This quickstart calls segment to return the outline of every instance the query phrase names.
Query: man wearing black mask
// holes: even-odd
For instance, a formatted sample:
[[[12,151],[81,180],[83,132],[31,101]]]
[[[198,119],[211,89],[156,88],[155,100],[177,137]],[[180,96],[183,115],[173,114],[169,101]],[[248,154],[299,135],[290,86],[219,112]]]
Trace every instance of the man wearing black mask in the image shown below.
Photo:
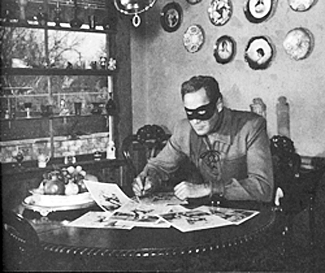
[[[142,196],[154,191],[161,185],[163,181],[168,181],[173,173],[178,169],[185,160],[189,160],[199,174],[181,182],[174,187],[174,193],[179,199],[198,198],[217,195],[229,200],[252,200],[266,202],[270,202],[273,196],[273,187],[274,189],[272,162],[268,137],[266,130],[266,119],[252,112],[237,111],[224,107],[218,83],[212,76],[195,76],[182,84],[181,91],[182,99],[187,118],[180,121],[176,126],[173,134],[164,148],[155,158],[150,159],[144,169],[134,181],[132,186],[135,195]]]

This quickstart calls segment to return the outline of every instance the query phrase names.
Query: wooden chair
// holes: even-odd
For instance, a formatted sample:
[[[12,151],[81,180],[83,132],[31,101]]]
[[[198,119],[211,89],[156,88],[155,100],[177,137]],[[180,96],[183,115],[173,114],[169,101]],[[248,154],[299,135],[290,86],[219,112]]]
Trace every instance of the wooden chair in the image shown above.
[[[170,135],[165,133],[165,132],[160,126],[156,125],[146,125],[137,130],[136,134],[131,135],[125,138],[122,143],[122,153],[126,161],[129,175],[128,180],[132,183],[133,178],[137,176],[142,170],[149,159],[155,157],[161,150],[165,145],[169,139]]]
[[[295,197],[293,192],[297,190],[295,183],[297,182],[297,178],[299,178],[299,173],[301,164],[301,160],[300,155],[296,153],[293,141],[287,137],[278,135],[271,137],[271,151],[274,171],[275,193],[274,200],[275,198],[275,205],[279,207],[286,212],[291,212],[298,209],[295,203]]]
[[[26,219],[10,210],[2,211],[3,223],[2,221],[3,235],[3,265],[4,271],[33,271],[39,269],[39,262],[43,262],[40,256],[40,246],[39,239],[35,230]]]
[[[325,172],[325,166],[319,166],[312,170],[306,170],[301,168],[301,159],[300,155],[296,153],[293,141],[287,137],[278,135],[271,137],[271,150],[273,161],[275,188],[275,193],[274,200],[277,210],[279,210],[285,219],[283,233],[290,242],[290,234],[292,230],[293,222],[294,218],[297,214],[305,209],[308,209],[309,215],[310,241],[310,246],[313,246],[315,242],[315,221],[314,210],[316,193],[318,185]]]

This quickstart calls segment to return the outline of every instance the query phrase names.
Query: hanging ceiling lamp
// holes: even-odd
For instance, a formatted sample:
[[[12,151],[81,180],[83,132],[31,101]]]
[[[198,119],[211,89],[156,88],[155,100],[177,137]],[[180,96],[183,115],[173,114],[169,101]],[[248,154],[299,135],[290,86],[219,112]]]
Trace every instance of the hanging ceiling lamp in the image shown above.
[[[116,7],[118,11],[124,14],[129,15],[134,15],[132,21],[133,25],[136,27],[140,26],[141,20],[139,14],[148,10],[155,4],[156,0],[114,0],[115,7]]]

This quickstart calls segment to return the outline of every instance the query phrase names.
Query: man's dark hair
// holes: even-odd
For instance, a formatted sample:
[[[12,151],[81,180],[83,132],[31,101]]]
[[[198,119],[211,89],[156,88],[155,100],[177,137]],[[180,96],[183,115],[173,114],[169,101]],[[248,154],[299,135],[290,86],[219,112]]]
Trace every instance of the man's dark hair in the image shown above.
[[[217,102],[218,98],[222,98],[222,94],[220,92],[219,85],[215,78],[214,78],[210,76],[195,76],[190,79],[189,80],[184,82],[181,87],[181,91],[182,99],[184,99],[185,94],[192,93],[193,93],[203,88],[206,90],[207,97],[209,98],[210,102]]]

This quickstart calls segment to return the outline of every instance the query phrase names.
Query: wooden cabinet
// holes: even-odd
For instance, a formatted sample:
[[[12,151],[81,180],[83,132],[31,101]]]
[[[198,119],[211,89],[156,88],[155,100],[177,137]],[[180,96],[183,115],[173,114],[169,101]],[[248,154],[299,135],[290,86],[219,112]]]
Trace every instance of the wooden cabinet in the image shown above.
[[[18,200],[27,194],[30,187],[39,183],[43,170],[37,167],[36,160],[39,153],[47,152],[51,157],[51,162],[62,164],[65,154],[72,152],[76,154],[78,164],[84,166],[85,170],[98,175],[101,180],[108,182],[117,182],[124,187],[124,162],[118,149],[123,139],[132,132],[131,70],[130,49],[130,23],[115,11],[113,1],[99,0],[80,0],[76,1],[54,0],[21,0],[17,1],[3,0],[1,4],[0,29],[1,40],[0,125],[0,147],[1,177],[4,206],[8,200]],[[105,145],[109,136],[107,115],[105,104],[109,98],[113,98],[117,108],[117,114],[113,122],[117,160],[105,159]],[[23,168],[18,170],[14,155],[18,150],[24,154]],[[103,153],[103,160],[98,162],[93,160],[94,147]],[[77,17],[82,23],[79,28],[71,22]],[[95,26],[90,24],[90,18],[95,19]],[[75,103],[82,103],[80,109]]]
[[[41,169],[37,167],[37,161],[33,161],[23,162],[22,167],[15,163],[11,164],[1,164],[2,197],[2,207],[11,209],[17,206],[26,196],[30,195],[29,190],[33,189],[38,187],[43,179],[43,174],[52,171],[55,167],[56,169],[65,168],[72,164],[64,164],[64,158],[56,158],[50,160],[47,167]],[[130,187],[125,183],[127,182],[123,175],[125,163],[124,160],[106,160],[104,155],[100,161],[95,161],[92,155],[79,155],[76,162],[77,163],[71,165],[76,166],[79,165],[90,174],[95,175],[101,182],[116,183],[120,185],[126,192],[130,192]]]
[[[1,141],[47,137],[51,138],[62,135],[73,137],[78,133],[85,134],[108,131],[106,104],[108,100],[113,98],[114,94],[113,79],[116,68],[116,60],[110,56],[110,50],[114,43],[107,44],[116,35],[116,31],[111,30],[60,28],[54,27],[5,22],[0,26],[4,42],[2,46],[1,91],[0,97],[1,107]],[[82,132],[75,127],[81,122],[88,130]]]
[[[7,141],[20,140],[18,149],[24,146],[24,141],[33,139],[37,142],[48,142],[52,157],[65,156],[58,150],[57,138],[76,139],[80,136],[95,134],[93,138],[97,138],[96,133],[109,132],[108,114],[105,107],[108,100],[112,98],[117,105],[122,105],[115,90],[124,92],[125,80],[130,79],[130,75],[123,75],[124,80],[123,84],[121,78],[115,79],[117,72],[117,65],[116,60],[121,56],[125,57],[123,50],[117,50],[116,44],[121,38],[117,37],[119,26],[117,14],[112,1],[96,0],[62,1],[39,0],[19,1],[14,2],[5,0],[2,4],[1,25],[2,47],[1,54],[1,84],[0,95],[1,149]],[[116,130],[117,144],[130,130],[123,127],[131,123],[129,118],[130,108],[130,100],[123,95],[119,98],[125,98],[128,114],[126,123],[122,125],[123,130]],[[73,22],[76,18],[81,22],[77,27]],[[1,162],[7,162],[11,160],[1,156]],[[27,159],[36,159],[32,155],[28,155]],[[122,36],[126,35],[122,25]],[[123,121],[123,117],[118,117],[119,122]],[[125,65],[123,59],[120,66]],[[112,126],[119,127],[118,123]],[[127,37],[122,37],[123,42]],[[120,69],[123,73],[124,68]]]

